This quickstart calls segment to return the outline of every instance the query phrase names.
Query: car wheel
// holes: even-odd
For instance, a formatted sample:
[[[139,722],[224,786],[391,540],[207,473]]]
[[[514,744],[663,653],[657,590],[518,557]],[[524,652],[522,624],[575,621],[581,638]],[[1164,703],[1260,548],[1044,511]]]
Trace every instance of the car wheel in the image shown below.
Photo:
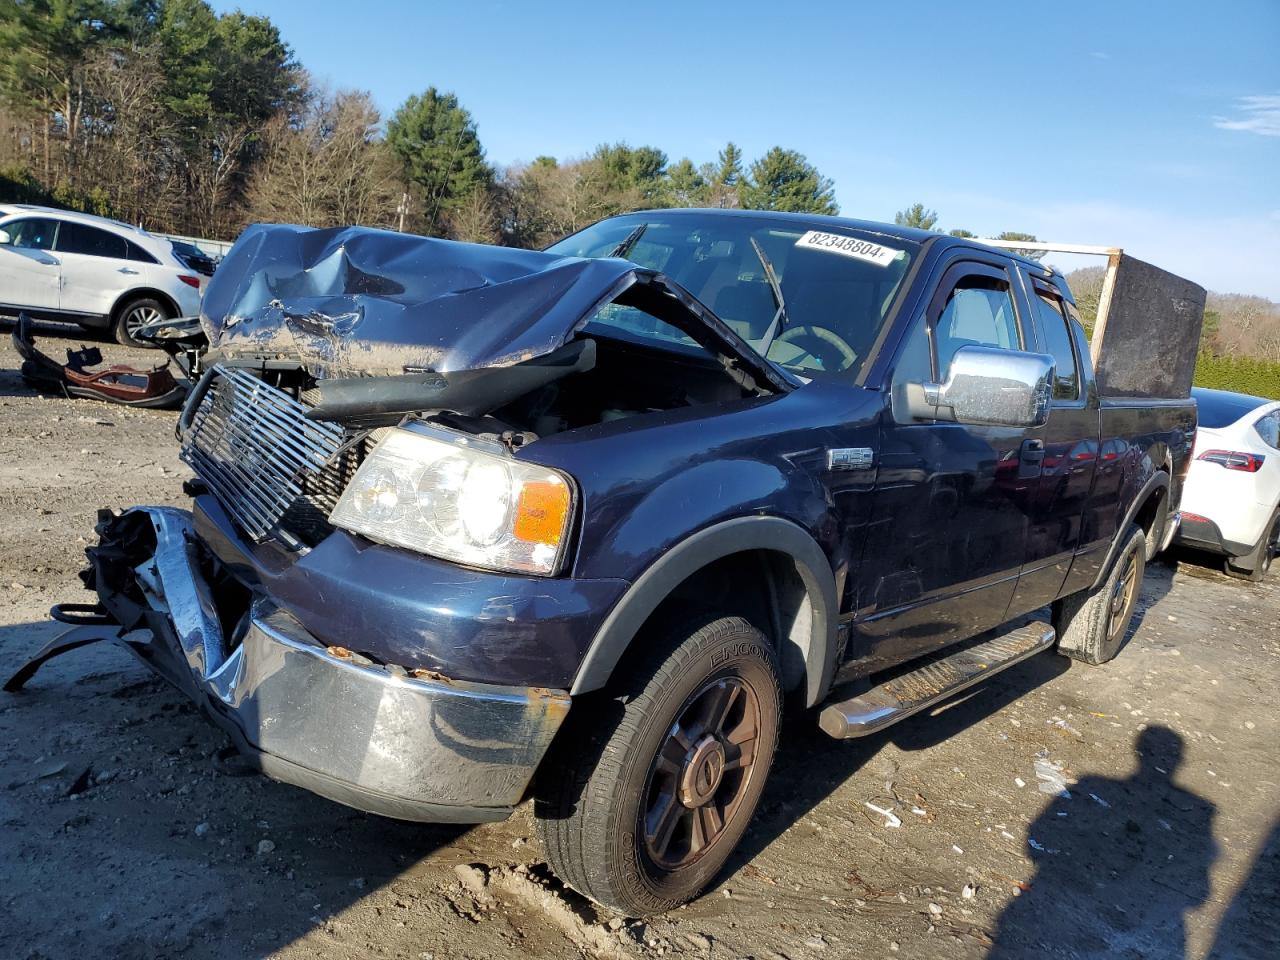
[[[1229,557],[1225,560],[1223,568],[1225,573],[1230,576],[1255,582],[1261,582],[1269,572],[1275,557],[1280,554],[1280,510],[1277,510],[1268,521],[1258,542],[1250,553],[1242,557]]]
[[[125,346],[155,349],[155,344],[136,339],[135,334],[139,328],[153,322],[171,318],[172,314],[168,307],[155,298],[143,297],[127,302],[118,310],[113,330],[116,341]]]
[[[541,776],[535,812],[550,866],[565,883],[592,899],[627,916],[644,916],[669,910],[697,896],[715,878],[738,843],[755,811],[777,744],[782,699],[777,655],[763,634],[740,617],[720,617],[690,630],[672,631],[642,639],[649,654],[624,666],[623,681],[613,689],[576,703]]]
[[[1124,545],[1117,555],[1102,585],[1096,590],[1081,592],[1058,600],[1053,607],[1053,624],[1058,635],[1058,652],[1090,665],[1099,665],[1113,659],[1124,645],[1145,574],[1147,544],[1146,535],[1137,524],[1131,524],[1125,535]]]

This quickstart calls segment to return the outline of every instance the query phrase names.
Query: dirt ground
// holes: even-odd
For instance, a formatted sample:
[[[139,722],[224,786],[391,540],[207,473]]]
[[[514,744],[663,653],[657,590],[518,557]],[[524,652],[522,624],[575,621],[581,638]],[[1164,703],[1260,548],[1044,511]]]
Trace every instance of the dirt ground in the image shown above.
[[[670,916],[643,922],[610,916],[563,888],[546,872],[527,808],[505,823],[470,829],[424,827],[367,816],[247,772],[183,698],[116,647],[92,646],[50,663],[20,695],[0,694],[0,956],[8,958],[117,957],[441,958],[710,956],[771,958],[862,957],[1280,957],[1280,575],[1260,586],[1226,579],[1206,565],[1178,558],[1149,569],[1136,635],[1116,663],[1094,669],[1045,654],[995,677],[960,702],[864,741],[831,742],[807,716],[791,720],[759,816],[731,869],[705,897]],[[53,601],[88,600],[76,576],[98,507],[183,501],[174,414],[35,396],[19,379],[6,323],[0,323],[0,507],[0,648],[7,673],[57,631],[45,612]],[[103,346],[109,356],[149,362],[154,354]],[[49,337],[51,350],[75,344]]]

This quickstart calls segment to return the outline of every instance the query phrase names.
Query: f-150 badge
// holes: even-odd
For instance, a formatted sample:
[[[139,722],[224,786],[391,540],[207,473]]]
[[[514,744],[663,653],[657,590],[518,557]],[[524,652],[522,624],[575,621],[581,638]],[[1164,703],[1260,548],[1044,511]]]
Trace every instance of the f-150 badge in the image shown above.
[[[870,469],[874,462],[874,453],[872,449],[864,447],[854,447],[850,448],[836,448],[828,450],[828,470],[859,470]]]

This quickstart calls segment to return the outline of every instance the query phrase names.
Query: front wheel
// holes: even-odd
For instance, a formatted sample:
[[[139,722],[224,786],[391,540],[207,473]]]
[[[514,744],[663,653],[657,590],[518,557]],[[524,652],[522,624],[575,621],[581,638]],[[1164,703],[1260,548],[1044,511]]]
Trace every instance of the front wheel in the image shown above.
[[[1123,545],[1114,560],[1102,585],[1096,590],[1081,592],[1058,600],[1053,606],[1053,625],[1058,633],[1058,652],[1094,666],[1110,661],[1117,655],[1124,644],[1144,578],[1147,549],[1146,535],[1138,525],[1131,524],[1125,534]]]
[[[744,833],[763,789],[777,743],[782,700],[776,653],[761,632],[739,617],[723,617],[671,636],[642,638],[654,652],[625,668],[625,680],[571,717],[544,769],[535,813],[551,867],[569,886],[628,917],[664,912],[697,896],[716,877]]]

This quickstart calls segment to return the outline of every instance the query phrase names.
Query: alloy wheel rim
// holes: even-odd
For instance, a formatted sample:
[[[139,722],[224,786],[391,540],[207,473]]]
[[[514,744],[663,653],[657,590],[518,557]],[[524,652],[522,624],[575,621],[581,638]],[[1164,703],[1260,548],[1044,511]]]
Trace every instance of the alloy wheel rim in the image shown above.
[[[131,335],[142,327],[161,319],[160,311],[153,307],[141,307],[132,308],[126,316],[125,323],[126,329]]]
[[[740,810],[752,779],[761,727],[760,700],[751,685],[738,676],[712,679],[688,699],[661,744],[648,775],[639,817],[644,848],[652,862],[670,871],[689,865],[705,856],[724,835]]]
[[[1137,591],[1137,551],[1129,552],[1122,568],[1122,572],[1113,589],[1109,607],[1109,619],[1107,637],[1108,643],[1113,643],[1120,639],[1127,628]]]

